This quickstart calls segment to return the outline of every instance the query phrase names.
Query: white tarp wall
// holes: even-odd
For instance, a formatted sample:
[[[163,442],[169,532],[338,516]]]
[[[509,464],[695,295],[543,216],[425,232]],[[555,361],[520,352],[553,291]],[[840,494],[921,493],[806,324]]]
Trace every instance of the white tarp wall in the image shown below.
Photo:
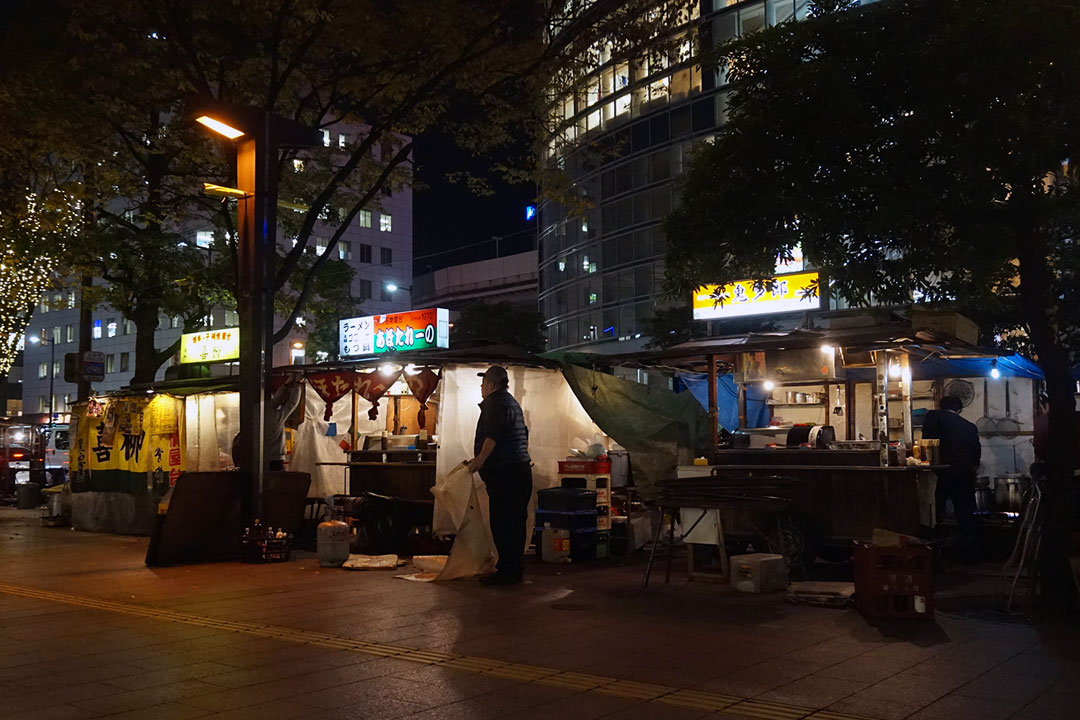
[[[558,370],[509,366],[507,370],[510,382],[509,389],[521,406],[529,432],[529,450],[533,463],[533,490],[557,485],[558,461],[566,458],[571,448],[579,444],[578,440],[588,440],[601,431],[591,420]],[[442,478],[463,461],[472,458],[475,429],[481,400],[481,378],[476,375],[487,369],[488,365],[456,365],[444,367],[440,389],[441,399],[438,409],[439,448],[436,464],[436,477]],[[436,500],[433,527],[436,533],[451,533],[457,530],[455,521]],[[487,497],[480,483],[480,504],[487,519]],[[530,529],[535,503],[535,494],[530,504]]]
[[[347,468],[339,465],[316,465],[320,462],[347,462],[348,456],[340,445],[342,440],[349,441],[352,409],[352,401],[349,394],[334,403],[331,421],[324,421],[325,403],[312,388],[304,388],[304,420],[296,430],[294,449],[288,460],[287,470],[305,472],[312,476],[308,497],[324,497],[335,494],[347,493]],[[376,421],[369,420],[367,412],[371,404],[361,399],[358,404],[357,445],[362,448],[364,435],[379,434],[385,427],[386,402],[380,402],[380,415]],[[329,423],[335,423],[336,435],[328,437]]]
[[[188,472],[222,470],[234,465],[231,455],[232,440],[239,431],[239,392],[220,392],[191,395],[185,398],[184,407],[185,439]]]

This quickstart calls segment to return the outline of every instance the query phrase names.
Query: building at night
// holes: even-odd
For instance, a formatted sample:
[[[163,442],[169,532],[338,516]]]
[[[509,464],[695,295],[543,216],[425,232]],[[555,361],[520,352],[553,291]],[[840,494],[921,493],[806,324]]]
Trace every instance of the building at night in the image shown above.
[[[674,179],[687,168],[694,144],[707,142],[724,123],[729,89],[723,70],[698,66],[693,60],[696,43],[718,45],[734,37],[783,22],[804,19],[809,11],[809,0],[701,0],[672,29],[673,47],[666,55],[627,61],[601,49],[588,72],[554,105],[554,128],[541,159],[548,167],[564,169],[572,184],[570,191],[589,208],[581,214],[568,213],[564,205],[549,200],[539,207],[539,307],[548,327],[548,349],[577,348],[611,352],[632,351],[645,343],[644,322],[666,303],[660,299],[665,243],[662,221],[678,201]]]
[[[412,190],[408,184],[381,194],[378,207],[359,212],[332,251],[355,270],[350,294],[361,302],[365,314],[377,314],[409,309],[412,304],[408,285],[412,278]],[[64,381],[64,354],[79,351],[79,315],[77,287],[62,290],[49,290],[41,299],[26,332],[22,389],[22,413],[29,415],[49,412],[50,402],[54,413],[65,413],[77,397],[77,385]],[[105,354],[105,381],[94,383],[95,392],[113,391],[130,383],[135,364],[135,325],[113,309],[101,308],[94,311],[92,326],[92,350]],[[306,353],[304,328],[298,328],[274,348],[274,366],[318,361]],[[182,318],[162,316],[158,325],[156,347],[167,347],[182,334]],[[209,223],[204,226],[192,224],[182,233],[186,242],[210,252],[214,232]],[[206,328],[236,327],[240,323],[236,310],[217,307],[207,319]],[[309,252],[325,253],[333,229],[319,224],[309,240]],[[345,147],[349,137],[336,131],[324,131],[324,144]],[[158,369],[157,380],[163,380],[167,369],[178,362],[177,355]],[[237,373],[236,364],[214,367],[214,373]],[[278,243],[286,248],[293,240],[279,229]],[[46,338],[44,344],[33,339]]]

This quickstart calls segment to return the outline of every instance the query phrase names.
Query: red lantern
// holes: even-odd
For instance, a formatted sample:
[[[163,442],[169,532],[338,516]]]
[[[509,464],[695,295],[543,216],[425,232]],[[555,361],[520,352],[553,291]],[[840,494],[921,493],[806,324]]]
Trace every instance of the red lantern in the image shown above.
[[[427,400],[432,395],[441,379],[441,369],[438,375],[429,368],[424,368],[415,374],[405,373],[405,380],[413,397],[421,404],[418,414],[418,421],[420,429],[426,427],[426,420]]]
[[[373,404],[368,412],[369,419],[373,421],[378,418],[378,399],[388,391],[401,374],[401,369],[388,373],[379,370],[375,370],[365,373],[356,373],[354,390],[362,397]]]

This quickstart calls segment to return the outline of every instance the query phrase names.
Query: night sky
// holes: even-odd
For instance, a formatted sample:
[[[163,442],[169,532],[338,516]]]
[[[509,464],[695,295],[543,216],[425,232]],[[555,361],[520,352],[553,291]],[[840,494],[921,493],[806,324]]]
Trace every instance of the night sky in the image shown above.
[[[448,138],[433,133],[415,138],[416,178],[425,188],[414,191],[414,274],[418,275],[448,266],[495,257],[495,244],[489,240],[493,236],[512,236],[499,243],[500,255],[506,255],[531,249],[535,242],[535,221],[525,222],[525,207],[534,201],[536,190],[533,184],[511,185],[500,181],[490,169],[491,160],[474,157],[459,150]],[[490,196],[480,198],[464,186],[448,182],[446,174],[466,170],[477,176],[490,178],[495,192]]]

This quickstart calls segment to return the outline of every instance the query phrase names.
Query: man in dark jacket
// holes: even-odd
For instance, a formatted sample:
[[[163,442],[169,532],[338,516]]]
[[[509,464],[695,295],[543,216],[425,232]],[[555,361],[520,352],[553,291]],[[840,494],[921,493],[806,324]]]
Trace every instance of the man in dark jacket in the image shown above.
[[[937,470],[936,503],[938,520],[944,517],[946,501],[952,501],[958,532],[958,553],[961,561],[972,562],[977,558],[975,538],[975,487],[976,473],[981,460],[981,443],[976,425],[960,416],[962,404],[959,398],[948,396],[941,399],[939,410],[928,412],[923,423],[923,439],[939,439],[941,464],[947,467]]]
[[[490,525],[498,556],[495,574],[483,579],[487,584],[508,585],[521,582],[523,575],[523,560],[528,506],[532,491],[531,459],[528,452],[528,432],[520,406],[508,390],[509,381],[505,367],[493,366],[481,375],[483,400],[474,440],[474,458],[467,463],[470,472],[479,472],[489,494]]]

